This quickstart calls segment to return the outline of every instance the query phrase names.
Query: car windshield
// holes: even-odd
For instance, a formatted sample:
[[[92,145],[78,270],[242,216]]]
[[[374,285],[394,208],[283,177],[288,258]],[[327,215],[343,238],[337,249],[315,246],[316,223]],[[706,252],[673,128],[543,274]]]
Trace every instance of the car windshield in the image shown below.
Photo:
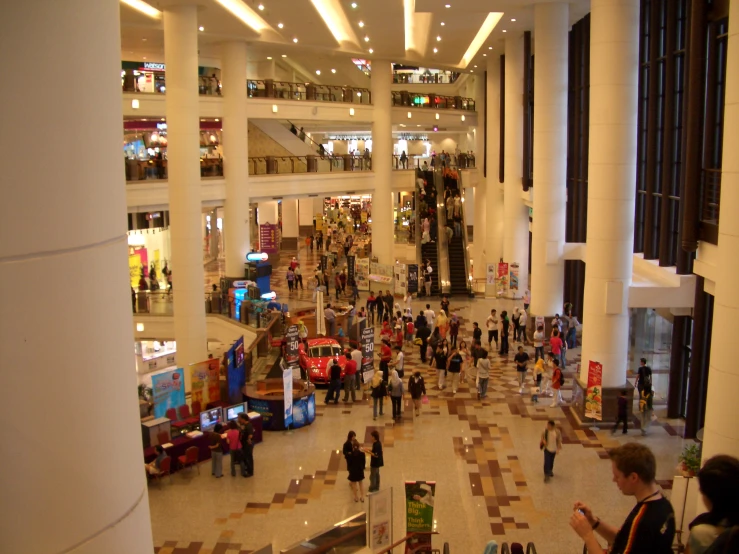
[[[309,353],[310,357],[330,357],[332,354],[332,349],[330,345],[322,345],[320,346],[315,346],[310,348]]]

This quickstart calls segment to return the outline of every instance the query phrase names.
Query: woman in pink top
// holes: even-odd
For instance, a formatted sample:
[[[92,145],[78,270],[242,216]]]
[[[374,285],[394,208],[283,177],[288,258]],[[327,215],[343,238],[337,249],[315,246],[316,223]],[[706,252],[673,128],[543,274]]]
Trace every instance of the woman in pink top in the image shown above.
[[[246,475],[246,470],[245,463],[242,457],[242,445],[239,437],[240,433],[238,426],[235,421],[230,421],[228,424],[228,429],[225,434],[225,437],[229,446],[231,462],[231,476],[236,477],[235,468],[237,464],[241,466],[241,471],[242,475]]]

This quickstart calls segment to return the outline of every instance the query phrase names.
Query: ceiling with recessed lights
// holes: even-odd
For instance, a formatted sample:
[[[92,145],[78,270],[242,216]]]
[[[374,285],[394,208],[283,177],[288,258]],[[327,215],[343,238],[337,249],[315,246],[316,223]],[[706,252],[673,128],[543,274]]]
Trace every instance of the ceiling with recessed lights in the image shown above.
[[[305,0],[203,0],[198,11],[200,65],[219,65],[221,43],[240,39],[247,43],[249,63],[273,63],[289,74],[323,84],[369,86],[369,78],[353,64],[352,59],[381,59],[412,65],[474,73],[476,64],[484,69],[487,56],[502,53],[505,33],[533,30],[533,5],[529,0]],[[162,11],[164,5],[191,3],[191,0],[121,0],[121,26],[122,60],[164,61]],[[573,24],[589,11],[589,0],[570,1],[570,20]]]

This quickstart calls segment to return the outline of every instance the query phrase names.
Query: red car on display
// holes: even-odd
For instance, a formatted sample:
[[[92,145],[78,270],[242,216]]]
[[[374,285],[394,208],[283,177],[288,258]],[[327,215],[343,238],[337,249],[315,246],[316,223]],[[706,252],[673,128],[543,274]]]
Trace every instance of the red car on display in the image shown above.
[[[307,349],[302,342],[299,347],[299,364],[306,372],[310,381],[315,384],[328,384],[330,379],[329,369],[332,364],[334,359],[338,359],[339,364],[341,368],[341,377],[343,380],[346,359],[341,347],[336,340],[328,338],[315,338],[313,339],[307,339]]]

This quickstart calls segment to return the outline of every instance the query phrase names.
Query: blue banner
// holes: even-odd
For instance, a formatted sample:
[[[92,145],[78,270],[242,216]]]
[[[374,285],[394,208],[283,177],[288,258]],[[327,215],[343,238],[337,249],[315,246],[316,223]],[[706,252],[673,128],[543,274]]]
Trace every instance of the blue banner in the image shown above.
[[[166,417],[166,411],[171,408],[178,409],[178,407],[185,404],[185,393],[184,372],[182,368],[158,374],[152,376],[152,382],[154,405],[154,413],[155,417]]]
[[[232,346],[227,353],[228,360],[227,371],[228,395],[229,403],[234,404],[239,403],[243,401],[243,395],[242,390],[246,381],[245,363],[244,340],[242,335]]]
[[[293,407],[293,428],[299,428],[312,423],[315,419],[316,412],[315,403],[315,393],[313,393],[308,396],[295,400]]]

